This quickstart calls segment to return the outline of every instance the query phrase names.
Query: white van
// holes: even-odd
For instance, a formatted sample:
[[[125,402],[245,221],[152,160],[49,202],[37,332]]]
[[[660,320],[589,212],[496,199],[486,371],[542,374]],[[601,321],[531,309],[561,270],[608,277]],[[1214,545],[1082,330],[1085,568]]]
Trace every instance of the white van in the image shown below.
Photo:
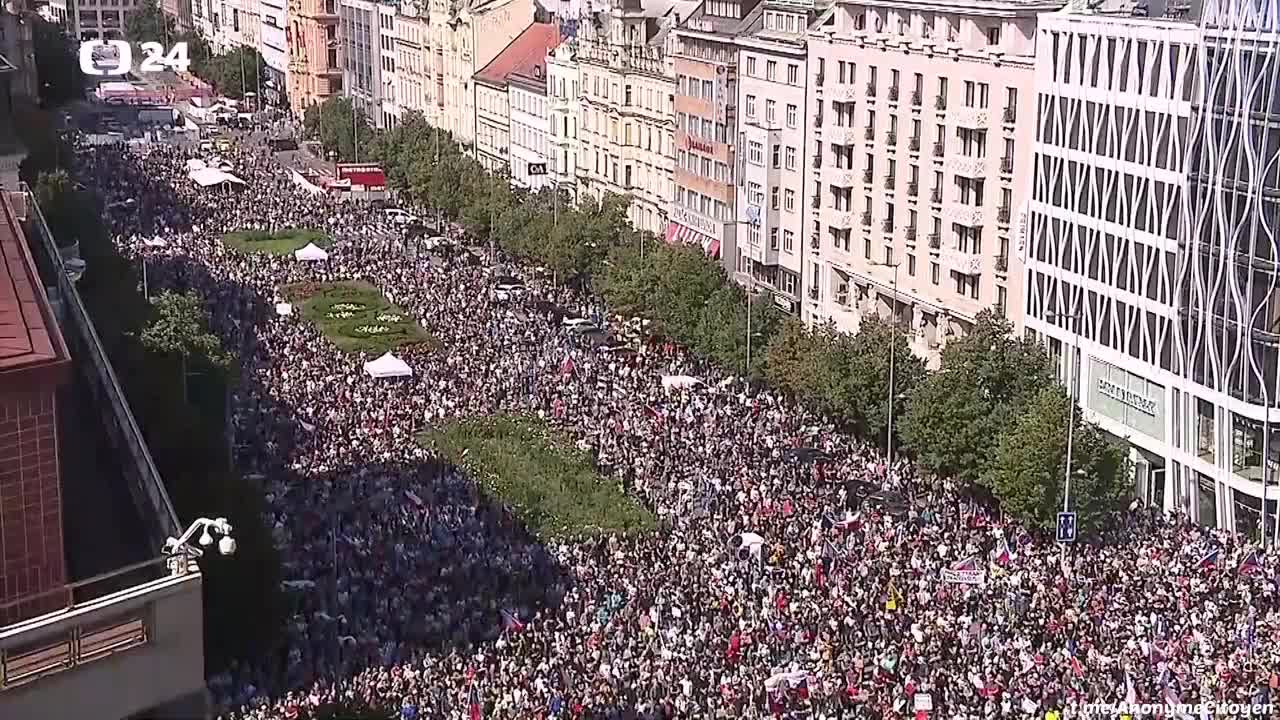
[[[420,222],[417,217],[403,210],[395,208],[387,208],[384,211],[388,219],[398,224],[405,225]]]

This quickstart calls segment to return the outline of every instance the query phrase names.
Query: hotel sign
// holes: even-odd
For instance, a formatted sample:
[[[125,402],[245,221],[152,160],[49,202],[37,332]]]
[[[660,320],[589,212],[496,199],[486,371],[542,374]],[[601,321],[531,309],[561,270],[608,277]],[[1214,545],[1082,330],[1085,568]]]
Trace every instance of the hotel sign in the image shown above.
[[[1085,405],[1091,410],[1132,430],[1162,442],[1166,435],[1165,422],[1166,388],[1161,384],[1095,357],[1090,357],[1088,365],[1088,378],[1082,385],[1088,389]]]
[[[722,242],[722,224],[682,207],[672,205],[670,220],[702,233]]]
[[[713,144],[696,139],[691,135],[686,134],[686,149],[693,150],[709,155],[713,155],[715,151]]]
[[[1123,387],[1104,378],[1098,378],[1097,382],[1099,393],[1147,415],[1155,417],[1158,409],[1157,402],[1138,393]]]

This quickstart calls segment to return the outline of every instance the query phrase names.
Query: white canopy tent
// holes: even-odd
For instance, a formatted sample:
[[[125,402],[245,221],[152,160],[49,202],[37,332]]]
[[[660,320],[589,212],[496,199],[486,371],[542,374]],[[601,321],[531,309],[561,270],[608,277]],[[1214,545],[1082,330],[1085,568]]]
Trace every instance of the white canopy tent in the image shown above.
[[[192,170],[189,174],[190,179],[198,185],[205,188],[216,186],[221,186],[229,183],[241,185],[246,185],[245,181],[232,174],[216,169],[207,167],[197,170]]]
[[[364,364],[364,369],[371,377],[379,379],[412,376],[413,371],[404,361],[394,356],[390,351],[373,361],[369,361]]]
[[[703,384],[701,380],[695,377],[684,375],[666,375],[661,378],[661,384],[664,389],[688,389]]]
[[[208,168],[207,164],[203,161],[195,158],[191,158],[186,161],[186,167],[189,172],[199,171]]]
[[[328,253],[324,250],[313,243],[309,243],[305,246],[297,250],[294,254],[296,259],[300,261],[323,261],[328,259]]]

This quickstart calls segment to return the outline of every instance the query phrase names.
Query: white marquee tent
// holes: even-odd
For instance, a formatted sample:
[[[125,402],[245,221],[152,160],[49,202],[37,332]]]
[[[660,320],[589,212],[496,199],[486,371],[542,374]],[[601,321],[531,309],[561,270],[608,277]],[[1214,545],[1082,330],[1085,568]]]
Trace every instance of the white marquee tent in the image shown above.
[[[202,169],[192,170],[189,174],[190,179],[202,187],[206,187],[220,186],[229,183],[241,185],[246,185],[245,181],[232,174],[216,169],[207,167]]]
[[[413,371],[404,361],[394,356],[391,352],[387,353],[375,360],[369,361],[364,364],[364,369],[371,377],[380,379],[385,378],[407,377],[412,376]]]
[[[327,260],[329,256],[327,252],[313,243],[309,243],[305,246],[297,250],[294,254],[296,259],[302,261],[320,261]]]

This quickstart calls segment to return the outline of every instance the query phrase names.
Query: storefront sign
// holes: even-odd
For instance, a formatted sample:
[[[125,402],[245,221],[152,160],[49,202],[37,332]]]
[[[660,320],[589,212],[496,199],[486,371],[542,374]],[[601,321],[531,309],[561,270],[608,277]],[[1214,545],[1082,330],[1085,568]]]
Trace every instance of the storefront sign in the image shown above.
[[[1087,387],[1087,408],[1149,438],[1163,442],[1166,434],[1165,425],[1166,388],[1142,375],[1133,373],[1121,367],[1096,358],[1090,358],[1088,366]]]
[[[711,237],[718,241],[722,241],[722,224],[681,207],[672,205],[671,220]]]
[[[1104,378],[1097,379],[1099,393],[1104,396],[1109,397],[1152,417],[1156,416],[1157,402],[1125,388]]]
[[[709,155],[714,154],[714,148],[712,144],[696,139],[690,135],[686,135],[686,149],[693,150]]]

